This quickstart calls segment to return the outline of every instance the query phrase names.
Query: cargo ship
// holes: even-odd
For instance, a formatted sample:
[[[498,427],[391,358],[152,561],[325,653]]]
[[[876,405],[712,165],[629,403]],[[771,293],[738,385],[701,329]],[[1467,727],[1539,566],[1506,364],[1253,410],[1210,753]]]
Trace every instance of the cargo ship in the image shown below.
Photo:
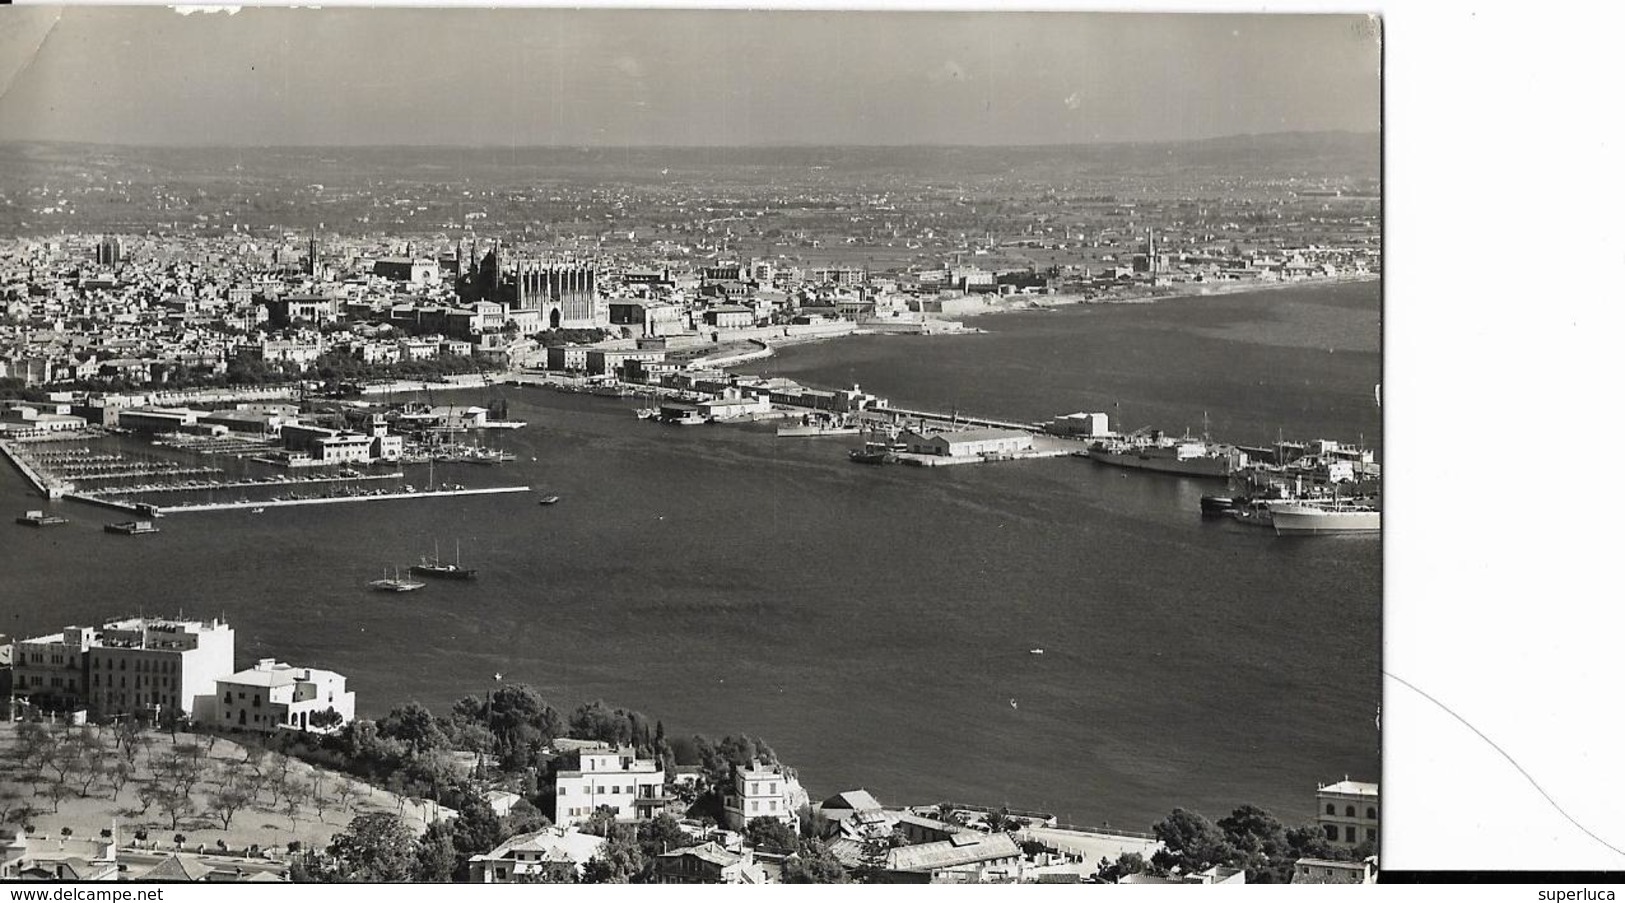
[[[1247,464],[1246,454],[1232,447],[1194,439],[1169,439],[1153,433],[1150,438],[1110,439],[1094,441],[1088,448],[1088,457],[1108,465],[1188,476],[1224,479]]]
[[[104,525],[104,530],[109,533],[128,535],[139,535],[154,534],[161,531],[150,521],[128,521],[130,522],[112,523]]]
[[[1293,500],[1276,502],[1269,506],[1270,521],[1278,536],[1360,532],[1378,532],[1381,528],[1381,511],[1375,505],[1363,502]]]

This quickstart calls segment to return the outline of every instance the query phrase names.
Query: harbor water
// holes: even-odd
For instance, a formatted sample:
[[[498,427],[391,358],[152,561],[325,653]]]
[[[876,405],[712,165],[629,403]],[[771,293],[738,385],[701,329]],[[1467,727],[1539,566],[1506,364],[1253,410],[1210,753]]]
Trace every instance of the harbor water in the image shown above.
[[[946,468],[860,467],[845,460],[851,437],[776,439],[773,424],[679,428],[636,419],[633,401],[507,387],[509,416],[532,425],[486,439],[519,457],[506,466],[436,465],[435,482],[532,485],[532,493],[173,515],[152,538],[104,535],[111,512],[62,501],[48,506],[74,523],[53,529],[9,528],[0,544],[0,631],[23,636],[133,613],[227,618],[236,629],[239,664],[269,657],[345,672],[367,716],[413,698],[439,709],[502,680],[534,684],[561,710],[595,698],[662,718],[668,733],[746,733],[766,739],[817,797],[861,785],[888,803],[957,801],[1053,811],[1069,822],[1142,830],[1178,805],[1220,817],[1242,803],[1261,804],[1292,824],[1311,819],[1316,782],[1379,778],[1381,543],[1375,536],[1279,539],[1267,531],[1198,517],[1198,500],[1215,483],[1114,469],[1077,457]],[[992,315],[973,322],[987,334],[955,337],[860,337],[791,349],[742,369],[832,386],[856,383],[899,404],[1023,421],[1079,410],[1111,411],[1117,425],[1200,430],[1204,411],[1217,438],[1258,444],[1286,437],[1360,439],[1380,449],[1378,285],[1369,283],[1173,301]],[[366,582],[436,551],[480,572],[478,578],[396,595],[367,592]],[[0,503],[17,513],[44,506],[9,468],[0,479]],[[473,391],[436,402],[481,403],[489,393]],[[407,479],[427,486],[426,466],[410,465]]]

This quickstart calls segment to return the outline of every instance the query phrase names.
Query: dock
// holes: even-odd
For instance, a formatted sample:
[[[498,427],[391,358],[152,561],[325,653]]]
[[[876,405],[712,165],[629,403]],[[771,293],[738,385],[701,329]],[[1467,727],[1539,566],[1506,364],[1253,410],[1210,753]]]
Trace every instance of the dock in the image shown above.
[[[14,449],[12,442],[0,440],[0,451],[34,488],[39,494],[49,499],[60,498],[67,492],[73,489],[73,484],[56,481],[40,474],[32,465],[27,454]]]
[[[139,487],[113,487],[100,491],[105,495],[126,495],[142,493],[181,492],[203,492],[219,490],[253,488],[257,489],[293,487],[325,483],[396,479],[405,477],[403,470],[385,474],[365,474],[354,476],[315,477],[281,480],[251,480],[219,482],[199,485],[176,484]]]
[[[258,501],[240,501],[171,506],[157,509],[160,514],[237,510],[246,509],[396,500],[501,494],[527,492],[531,490],[530,486],[471,488],[448,490],[433,490],[372,495],[346,496]]]
[[[892,419],[909,418],[936,423],[950,424],[962,424],[970,426],[1017,430],[1029,432],[1041,432],[1041,426],[1033,423],[1021,423],[969,416],[956,413],[947,414],[890,407],[872,409],[864,413],[879,415],[890,415]]]

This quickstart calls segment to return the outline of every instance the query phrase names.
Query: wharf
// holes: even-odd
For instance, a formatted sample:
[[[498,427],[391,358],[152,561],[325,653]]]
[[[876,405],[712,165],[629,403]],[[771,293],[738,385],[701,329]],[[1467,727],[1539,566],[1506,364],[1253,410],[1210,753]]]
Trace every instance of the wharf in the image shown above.
[[[103,473],[84,473],[75,475],[75,479],[80,481],[130,479],[135,478],[157,476],[173,477],[222,472],[219,468],[199,467],[194,468],[178,467],[153,467],[155,468],[134,469]]]
[[[292,487],[324,483],[395,479],[405,477],[403,470],[385,474],[366,474],[355,476],[314,477],[284,480],[251,480],[220,482],[197,485],[178,484],[144,487],[113,487],[102,492],[108,495],[167,492],[202,492],[218,490],[251,488],[262,489]]]
[[[893,420],[911,418],[935,423],[950,424],[961,424],[970,426],[1018,430],[1028,432],[1038,432],[1042,429],[1038,424],[1013,422],[968,416],[961,414],[947,414],[890,407],[872,409],[866,413],[884,416],[889,414]]]
[[[233,510],[358,502],[372,502],[393,500],[482,495],[527,492],[531,490],[531,486],[513,486],[391,493],[379,495],[346,496],[270,501],[229,502],[171,506],[158,509],[163,514]]]
[[[0,451],[11,463],[30,483],[38,493],[47,498],[60,498],[73,488],[73,484],[55,481],[37,472],[27,459],[27,456],[14,449],[10,441],[0,441]]]

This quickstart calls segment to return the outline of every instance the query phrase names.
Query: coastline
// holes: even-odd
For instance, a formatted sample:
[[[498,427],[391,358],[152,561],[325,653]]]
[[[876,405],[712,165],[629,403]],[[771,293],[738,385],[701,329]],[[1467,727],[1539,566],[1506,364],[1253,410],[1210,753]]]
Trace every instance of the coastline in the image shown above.
[[[1160,288],[1135,287],[1122,290],[1110,290],[1099,295],[1074,294],[996,296],[981,307],[932,318],[962,320],[994,314],[1048,309],[1079,305],[1151,304],[1163,301],[1182,300],[1263,292],[1294,288],[1315,287],[1381,281],[1381,273],[1350,276],[1257,282],[1186,283]]]

